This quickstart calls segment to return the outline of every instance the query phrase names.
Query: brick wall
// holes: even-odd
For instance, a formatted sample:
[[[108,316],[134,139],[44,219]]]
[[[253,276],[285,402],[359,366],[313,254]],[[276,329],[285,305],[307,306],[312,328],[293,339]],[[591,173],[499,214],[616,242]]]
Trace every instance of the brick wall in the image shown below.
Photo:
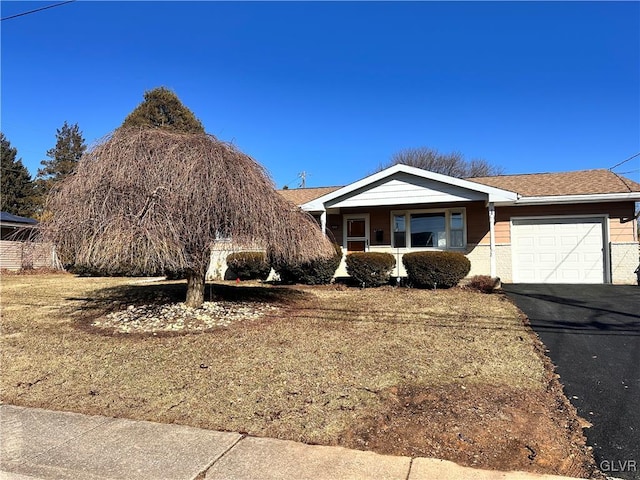
[[[640,263],[639,258],[639,246],[637,242],[631,242],[629,243],[612,243],[610,250],[612,273],[612,283],[617,284],[638,284],[638,276],[635,272]]]

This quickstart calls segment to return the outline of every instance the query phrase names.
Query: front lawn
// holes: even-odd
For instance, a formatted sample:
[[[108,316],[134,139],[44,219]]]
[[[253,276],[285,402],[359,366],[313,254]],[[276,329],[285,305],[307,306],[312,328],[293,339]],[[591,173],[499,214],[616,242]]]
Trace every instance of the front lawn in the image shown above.
[[[592,474],[594,462],[586,447],[575,411],[563,396],[535,335],[524,325],[517,309],[502,295],[486,295],[458,289],[431,291],[385,287],[365,290],[337,286],[288,288],[227,283],[207,286],[206,299],[219,302],[208,314],[194,314],[189,321],[166,320],[158,310],[149,309],[148,320],[124,321],[117,311],[144,312],[140,304],[177,302],[184,297],[185,285],[179,282],[150,283],[140,279],[78,278],[70,275],[2,276],[1,398],[4,403],[179,424],[404,455],[441,457],[472,466],[507,470],[514,469],[579,476]]]

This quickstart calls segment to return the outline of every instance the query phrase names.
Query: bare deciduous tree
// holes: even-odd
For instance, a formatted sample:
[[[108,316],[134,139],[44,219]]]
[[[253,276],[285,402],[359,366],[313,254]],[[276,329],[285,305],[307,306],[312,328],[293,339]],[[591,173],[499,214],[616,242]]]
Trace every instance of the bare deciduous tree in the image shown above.
[[[197,307],[203,303],[205,278],[212,243],[221,238],[229,238],[237,245],[260,242],[275,259],[305,260],[334,254],[333,250],[313,219],[280,196],[263,168],[249,156],[205,133],[182,133],[150,128],[120,128],[83,156],[75,171],[53,190],[46,205],[53,215],[42,225],[44,235],[56,244],[63,261],[107,271],[117,271],[125,268],[134,273],[159,273],[169,270],[187,272],[187,305]]]
[[[454,177],[462,178],[466,178],[498,175],[503,173],[503,168],[489,164],[486,160],[478,159],[466,160],[461,152],[441,153],[434,149],[426,147],[419,147],[402,150],[394,154],[388,163],[379,167],[378,171],[397,164],[402,164]]]

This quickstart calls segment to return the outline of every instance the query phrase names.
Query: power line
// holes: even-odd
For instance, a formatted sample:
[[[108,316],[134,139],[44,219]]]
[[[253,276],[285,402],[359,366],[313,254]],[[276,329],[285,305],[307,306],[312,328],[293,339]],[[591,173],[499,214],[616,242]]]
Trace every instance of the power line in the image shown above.
[[[69,0],[58,3],[42,7],[32,10],[16,14],[6,17],[0,19],[0,21],[3,21],[23,16],[41,11],[52,8],[75,2],[77,0]]]
[[[288,188],[290,184],[296,181],[300,177],[296,176],[297,177],[292,180],[288,182],[283,186]]]
[[[622,161],[612,167],[609,168],[610,171],[623,164],[639,156],[640,156],[640,152],[639,152],[624,160]]]

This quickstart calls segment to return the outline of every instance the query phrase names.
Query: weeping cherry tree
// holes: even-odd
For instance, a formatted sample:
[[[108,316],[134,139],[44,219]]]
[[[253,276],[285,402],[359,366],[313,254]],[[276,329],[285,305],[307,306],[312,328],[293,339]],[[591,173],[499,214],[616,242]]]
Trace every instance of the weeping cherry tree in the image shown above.
[[[51,192],[46,205],[52,216],[42,225],[43,234],[56,245],[63,261],[108,272],[127,270],[139,274],[156,274],[168,271],[185,271],[187,279],[186,305],[196,308],[203,303],[205,280],[212,244],[221,238],[230,239],[237,246],[260,243],[275,260],[304,261],[333,254],[333,249],[313,218],[280,196],[263,167],[233,146],[203,132],[188,133],[144,126],[130,127],[123,125],[82,157],[74,172]]]

